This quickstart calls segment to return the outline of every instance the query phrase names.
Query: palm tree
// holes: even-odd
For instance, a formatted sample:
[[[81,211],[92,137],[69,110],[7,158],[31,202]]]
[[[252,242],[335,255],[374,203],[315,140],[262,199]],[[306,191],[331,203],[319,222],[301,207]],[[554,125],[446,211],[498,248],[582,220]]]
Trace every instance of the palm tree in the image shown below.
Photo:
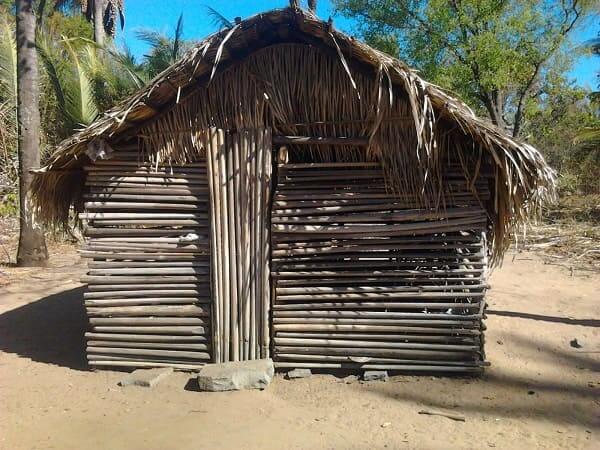
[[[38,40],[38,49],[41,56],[48,80],[56,101],[61,137],[67,137],[75,131],[93,122],[101,110],[107,109],[120,99],[145,85],[148,78],[140,66],[136,65],[131,54],[126,51],[120,51],[112,46],[100,48],[93,42],[83,38],[58,38],[41,34]]]
[[[77,3],[88,21],[93,23],[94,29],[94,40],[99,45],[104,45],[106,35],[113,37],[115,36],[117,20],[120,21],[121,28],[123,28],[125,19],[124,14],[124,0],[57,0],[55,3],[55,9],[68,8],[73,8]]]
[[[150,45],[150,50],[144,57],[143,65],[150,78],[153,77],[173,64],[182,57],[185,52],[191,47],[193,42],[183,40],[183,15],[180,15],[175,28],[175,33],[173,38],[167,36],[154,30],[141,30],[136,33],[137,37]]]
[[[39,168],[40,162],[40,154],[39,149],[40,133],[39,89],[37,52],[35,43],[36,39],[36,19],[32,0],[16,0],[17,72],[17,103],[19,174],[20,178],[19,192],[20,206],[20,232],[17,259],[17,265],[27,266],[44,265],[48,257],[43,231],[36,221],[28,195],[33,177],[30,171]]]

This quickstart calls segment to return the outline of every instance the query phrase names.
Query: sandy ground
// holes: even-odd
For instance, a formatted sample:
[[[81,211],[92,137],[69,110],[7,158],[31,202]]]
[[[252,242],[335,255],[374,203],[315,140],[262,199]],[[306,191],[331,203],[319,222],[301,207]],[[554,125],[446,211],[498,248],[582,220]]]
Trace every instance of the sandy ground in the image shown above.
[[[81,286],[77,281],[85,268],[71,246],[54,249],[51,267],[45,270],[0,268],[0,326],[0,449],[188,449],[211,448],[261,449],[488,448],[600,448],[600,275],[571,273],[564,268],[548,265],[532,253],[521,253],[492,274],[486,351],[492,365],[481,378],[451,378],[424,376],[393,376],[389,382],[343,384],[334,375],[316,375],[306,380],[287,381],[280,374],[267,390],[216,394],[196,392],[190,374],[176,373],[153,389],[116,386],[123,373],[110,371],[89,371],[85,364],[83,336],[85,325]],[[456,422],[443,417],[419,415],[421,409],[453,412],[465,416],[466,422]],[[579,350],[569,345],[574,337],[583,346]]]

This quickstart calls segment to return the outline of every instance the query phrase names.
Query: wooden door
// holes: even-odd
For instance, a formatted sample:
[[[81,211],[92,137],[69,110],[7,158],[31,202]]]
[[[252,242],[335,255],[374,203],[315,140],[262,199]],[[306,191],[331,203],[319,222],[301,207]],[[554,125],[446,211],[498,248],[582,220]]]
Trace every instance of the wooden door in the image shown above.
[[[269,129],[246,130],[231,134],[214,128],[207,140],[207,155],[211,205],[211,284],[214,302],[213,313],[213,355],[216,362],[258,359],[269,357],[270,333],[269,319],[270,309],[270,206],[272,165],[271,160],[271,133]]]

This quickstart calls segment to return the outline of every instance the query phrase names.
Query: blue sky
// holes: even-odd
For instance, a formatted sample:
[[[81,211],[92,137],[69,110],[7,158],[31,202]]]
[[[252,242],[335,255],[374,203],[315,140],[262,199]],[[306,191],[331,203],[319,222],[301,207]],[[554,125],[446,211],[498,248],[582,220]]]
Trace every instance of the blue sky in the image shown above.
[[[203,0],[125,0],[126,20],[125,28],[117,40],[124,40],[137,57],[141,57],[147,48],[143,43],[136,39],[135,32],[141,28],[150,28],[168,34],[172,34],[179,15],[184,12],[184,37],[188,39],[200,39],[216,30],[203,5],[209,5],[229,19],[239,16],[244,18],[269,9],[284,7],[289,4],[289,0],[231,0],[225,1]],[[571,75],[580,86],[595,87],[596,83],[596,74],[600,66],[599,59],[591,57],[580,57],[574,65]],[[579,28],[573,37],[574,43],[581,43],[596,36],[600,30],[600,23],[595,21]],[[317,12],[319,17],[326,19],[333,14],[329,0],[319,0]],[[354,28],[354,23],[342,17],[334,17],[334,26],[338,29],[351,33]]]

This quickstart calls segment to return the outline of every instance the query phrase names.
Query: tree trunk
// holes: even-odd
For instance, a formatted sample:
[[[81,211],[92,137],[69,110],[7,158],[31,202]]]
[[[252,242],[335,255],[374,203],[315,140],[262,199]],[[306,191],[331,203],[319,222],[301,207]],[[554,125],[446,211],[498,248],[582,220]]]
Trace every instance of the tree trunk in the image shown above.
[[[486,108],[490,116],[491,121],[505,132],[507,128],[507,125],[504,119],[503,114],[503,103],[500,96],[494,93],[484,93],[481,97]]]
[[[94,39],[97,44],[101,46],[104,45],[105,38],[104,19],[104,15],[106,3],[106,0],[94,0],[94,10],[93,14],[94,26]]]
[[[35,44],[36,22],[32,0],[16,0],[16,11],[17,57],[18,61],[17,72],[17,101],[19,174],[20,178],[19,192],[20,202],[20,231],[17,261],[18,266],[35,266],[44,265],[48,257],[43,231],[36,222],[29,196],[29,192],[33,176],[29,170],[39,168],[40,163],[39,142],[40,123],[39,102],[39,89],[37,51]]]

